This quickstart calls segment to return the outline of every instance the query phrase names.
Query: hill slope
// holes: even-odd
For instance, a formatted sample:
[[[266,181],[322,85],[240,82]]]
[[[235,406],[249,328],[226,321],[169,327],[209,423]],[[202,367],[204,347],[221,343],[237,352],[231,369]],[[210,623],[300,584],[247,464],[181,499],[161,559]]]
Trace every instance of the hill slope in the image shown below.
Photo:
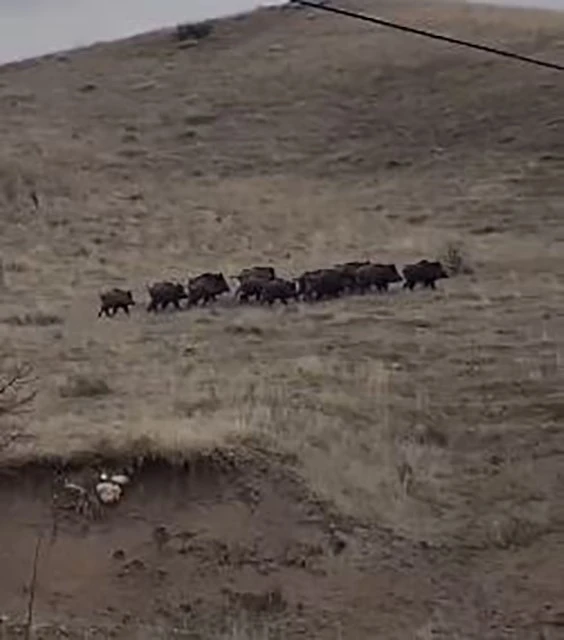
[[[270,9],[216,23],[213,35],[192,47],[179,47],[167,32],[0,68],[0,205],[5,279],[0,324],[5,353],[33,363],[41,383],[32,413],[5,426],[25,433],[2,452],[6,464],[26,464],[16,477],[26,481],[19,497],[13,479],[2,481],[0,502],[12,517],[0,543],[14,561],[0,585],[10,616],[19,610],[33,535],[25,523],[49,523],[45,478],[33,465],[90,451],[121,456],[204,457],[204,473],[186,494],[162,469],[141,471],[132,499],[77,542],[75,529],[62,529],[37,607],[44,621],[88,616],[127,637],[131,622],[166,620],[200,627],[223,611],[263,611],[283,636],[339,637],[530,637],[555,623],[562,580],[553,564],[563,545],[564,496],[559,477],[562,450],[563,236],[560,209],[564,192],[563,84],[555,72],[372,27],[359,22],[308,11]],[[441,254],[451,243],[461,243],[475,273],[443,281],[436,292],[394,292],[267,309],[221,302],[208,308],[152,316],[143,310],[147,282],[215,270],[229,274],[255,263],[270,263],[286,275],[346,260],[367,258],[400,264]],[[351,2],[345,5],[409,23],[563,62],[562,14],[453,5]],[[177,564],[184,548],[156,557],[146,545],[152,527],[164,519],[171,529],[204,528],[187,565]],[[334,522],[348,535],[345,555],[294,566],[282,548],[305,540],[326,550]],[[138,303],[130,318],[96,319],[99,290],[112,286],[132,288]],[[108,558],[117,545],[129,546],[152,570],[124,584]],[[230,600],[225,587],[240,594],[253,587],[282,590],[285,607]],[[254,561],[217,565],[217,544],[254,550]],[[208,461],[219,452],[245,457],[235,481]],[[239,484],[264,491],[258,508],[238,494]],[[200,584],[187,607],[182,579]],[[29,195],[34,188],[40,200],[36,210]]]

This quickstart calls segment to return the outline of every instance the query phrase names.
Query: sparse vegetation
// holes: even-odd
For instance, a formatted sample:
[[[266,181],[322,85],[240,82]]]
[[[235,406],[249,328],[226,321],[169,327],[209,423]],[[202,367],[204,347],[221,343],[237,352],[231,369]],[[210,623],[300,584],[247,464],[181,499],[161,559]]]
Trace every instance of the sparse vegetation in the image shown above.
[[[12,326],[35,327],[45,327],[63,324],[63,318],[56,314],[42,311],[38,311],[34,312],[28,312],[21,315],[13,315],[7,316],[1,319],[1,322]]]
[[[0,419],[8,415],[14,415],[30,408],[29,406],[33,401],[36,395],[37,391],[34,387],[35,379],[33,375],[32,369],[29,365],[15,364],[11,363],[9,358],[3,357],[0,372]]]
[[[539,522],[522,515],[508,514],[501,514],[499,518],[492,523],[491,532],[491,540],[492,544],[502,549],[507,549],[525,547],[529,546],[548,532],[546,523]]]
[[[265,612],[275,637],[362,638],[374,628],[374,637],[496,638],[561,599],[561,581],[555,569],[564,537],[562,469],[564,253],[559,214],[564,193],[558,141],[564,89],[549,72],[326,15],[270,8],[227,20],[190,53],[173,44],[170,31],[67,55],[65,65],[48,59],[1,70],[9,93],[34,100],[1,100],[0,220],[6,276],[0,338],[5,351],[33,364],[42,388],[24,418],[29,441],[7,441],[1,458],[14,469],[0,482],[1,546],[5,549],[0,599],[10,611],[21,605],[22,563],[35,537],[29,522],[45,524],[50,477],[33,461],[56,466],[63,474],[93,473],[106,464],[144,463],[123,508],[105,510],[99,524],[63,522],[48,555],[52,573],[37,590],[43,617],[95,618],[125,631],[158,621],[165,634],[185,622],[195,634],[208,619],[270,604],[267,596],[280,583],[279,608]],[[325,265],[367,259],[399,267],[426,257],[442,259],[452,275],[433,290],[375,292],[268,309],[222,301],[188,311],[147,313],[147,282],[183,282],[205,271],[234,275],[250,265],[272,264],[284,279]],[[564,18],[558,14],[446,5],[388,3],[381,11],[399,21],[480,39],[558,59]],[[97,319],[100,291],[129,286],[139,304],[111,319]],[[151,546],[150,529],[162,521],[171,531],[171,544],[161,552]],[[343,0],[344,5],[374,11],[364,0]],[[39,211],[28,197],[31,184],[41,194]],[[460,607],[483,591],[485,604]],[[253,623],[231,634],[252,637]]]
[[[2,356],[0,367],[0,453],[22,438],[23,434],[22,428],[19,424],[14,424],[13,419],[30,409],[37,393],[36,382],[32,369],[29,365],[11,362],[6,356]]]
[[[59,392],[62,398],[94,398],[107,395],[111,393],[111,389],[108,384],[104,379],[84,374],[77,374],[68,377],[65,383],[59,387]]]
[[[449,274],[454,275],[470,274],[474,273],[474,269],[471,267],[469,259],[463,243],[460,241],[458,242],[451,242],[447,244],[444,250],[438,259],[444,264],[446,269]]]

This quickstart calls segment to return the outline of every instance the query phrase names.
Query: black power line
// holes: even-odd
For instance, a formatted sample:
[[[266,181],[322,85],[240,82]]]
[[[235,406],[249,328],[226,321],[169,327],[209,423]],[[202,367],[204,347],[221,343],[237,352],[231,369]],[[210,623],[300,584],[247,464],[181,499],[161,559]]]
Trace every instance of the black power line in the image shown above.
[[[349,17],[398,30],[423,36],[433,39],[471,48],[522,61],[527,63],[554,69],[560,71],[564,71],[564,66],[556,63],[533,58],[486,45],[483,45],[459,39],[396,23],[388,20],[382,19],[332,6],[318,3],[310,0],[290,0],[290,3],[309,7]]]

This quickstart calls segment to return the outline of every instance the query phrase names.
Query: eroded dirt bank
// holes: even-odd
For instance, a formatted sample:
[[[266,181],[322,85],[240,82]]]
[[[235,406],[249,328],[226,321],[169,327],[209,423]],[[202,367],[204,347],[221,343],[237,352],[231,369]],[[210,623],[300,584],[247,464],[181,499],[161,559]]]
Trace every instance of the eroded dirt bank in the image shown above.
[[[399,636],[427,620],[433,590],[432,579],[410,558],[414,553],[382,532],[376,545],[373,532],[336,520],[323,506],[311,499],[291,474],[260,459],[231,466],[226,459],[203,459],[188,467],[174,467],[161,462],[148,463],[136,470],[120,504],[76,513],[75,502],[64,495],[49,468],[29,468],[1,476],[0,503],[4,517],[0,535],[1,563],[5,579],[0,582],[0,599],[4,615],[14,622],[25,612],[33,552],[39,532],[43,532],[35,610],[37,623],[52,624],[88,619],[90,627],[111,628],[122,637],[131,634],[140,625],[179,627],[203,634],[220,632],[240,616],[266,620],[283,634],[334,638],[335,629],[396,629]],[[91,469],[72,471],[65,475],[76,483],[88,487],[95,475]],[[397,614],[409,602],[409,613]]]
[[[38,569],[35,621],[38,637],[76,636],[105,637],[253,637],[250,630],[266,628],[265,637],[361,638],[453,637],[457,629],[465,629],[465,637],[532,637],[546,628],[558,633],[558,570],[548,557],[563,541],[547,538],[543,547],[508,554],[490,550],[435,548],[402,539],[378,528],[340,519],[309,495],[292,471],[259,455],[239,461],[224,455],[211,455],[180,467],[156,460],[136,469],[121,501],[114,506],[81,510],[61,489],[60,479],[47,467],[29,467],[0,475],[0,506],[3,515],[0,533],[0,560],[3,577],[0,586],[4,630],[8,637],[19,637],[27,603],[34,548],[40,532],[43,536]],[[88,488],[95,479],[97,467],[65,471],[65,477]],[[530,585],[527,567],[535,563],[537,585]],[[234,625],[245,626],[241,636],[233,632]]]

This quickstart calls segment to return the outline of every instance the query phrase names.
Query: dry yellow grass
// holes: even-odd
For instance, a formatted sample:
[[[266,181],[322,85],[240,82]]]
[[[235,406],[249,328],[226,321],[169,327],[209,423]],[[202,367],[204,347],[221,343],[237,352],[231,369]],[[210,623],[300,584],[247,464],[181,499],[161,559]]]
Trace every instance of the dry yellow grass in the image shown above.
[[[167,33],[0,69],[0,199],[4,284],[0,328],[3,351],[33,364],[41,380],[40,393],[24,430],[30,436],[3,453],[9,460],[74,453],[102,446],[127,447],[134,441],[172,455],[212,446],[256,443],[295,454],[310,485],[349,513],[378,519],[408,536],[503,544],[519,520],[542,532],[562,518],[562,490],[557,487],[562,396],[563,241],[560,211],[563,196],[562,81],[555,73],[309,11],[266,10],[219,23],[213,36],[194,48],[179,49]],[[212,308],[150,316],[144,309],[146,282],[212,269],[231,274],[241,267],[267,262],[286,274],[347,259],[374,258],[399,264],[440,253],[452,241],[463,241],[476,273],[442,282],[439,291],[351,297],[319,304],[266,309],[219,304]],[[563,62],[562,15],[471,6],[345,2],[401,21],[505,46]],[[96,319],[99,289],[128,285],[139,301],[130,318]],[[28,195],[32,187],[39,193],[40,209],[36,212]]]

